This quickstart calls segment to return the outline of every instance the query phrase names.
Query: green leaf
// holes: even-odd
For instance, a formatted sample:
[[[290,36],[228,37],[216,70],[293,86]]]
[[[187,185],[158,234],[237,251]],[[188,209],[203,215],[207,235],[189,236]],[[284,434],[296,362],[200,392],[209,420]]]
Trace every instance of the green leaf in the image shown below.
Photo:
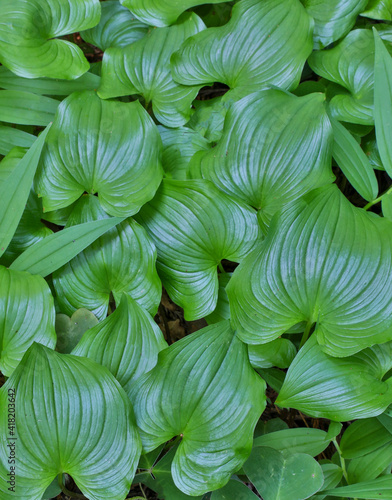
[[[383,216],[389,220],[392,221],[392,192],[387,192],[387,193],[383,195],[381,200]]]
[[[324,480],[322,470],[320,466],[311,456],[301,453],[290,454],[286,456],[282,453],[269,447],[257,447],[252,450],[251,455],[244,465],[244,469],[248,477],[253,483],[264,500],[302,500],[309,497],[321,489]]]
[[[196,496],[221,487],[227,483],[232,473],[240,468],[250,453],[254,428],[265,406],[265,383],[252,369],[248,360],[246,346],[242,344],[230,328],[229,323],[225,321],[205,328],[179,341],[160,352],[157,366],[138,380],[129,394],[134,406],[144,450],[148,452],[160,444],[180,434],[182,438],[171,467],[173,479],[177,487],[186,494]]]
[[[298,323],[305,321],[307,325],[306,337],[314,323],[316,337],[324,352],[332,356],[349,356],[373,344],[386,342],[392,339],[392,288],[392,265],[391,258],[392,226],[390,222],[354,206],[344,197],[337,187],[333,185],[315,190],[277,214],[272,223],[267,237],[252,254],[248,255],[235,271],[227,289],[230,302],[232,322],[242,340],[252,344],[266,343],[277,338]]]
[[[161,145],[159,134],[151,118],[138,102],[128,103],[101,100],[95,93],[86,91],[81,93],[74,93],[60,104],[50,133],[47,138],[36,180],[36,192],[43,197],[44,212],[69,206],[85,192],[93,194],[97,193],[102,206],[110,215],[122,217],[132,215],[138,211],[142,205],[151,199],[159,185],[162,177],[162,168],[160,163]]]
[[[0,124],[0,154],[5,155],[9,153],[14,147],[18,147],[27,148],[31,147],[36,139],[35,136],[24,131],[16,128],[5,126]]]
[[[55,497],[57,497],[60,493],[61,495],[61,489],[59,485],[58,478],[56,477],[49,486],[45,492],[42,498],[42,500],[50,500]]]
[[[117,0],[110,0],[101,3],[101,8],[102,12],[99,24],[92,28],[81,33],[82,38],[87,42],[98,47],[104,51],[110,47],[125,47],[144,37],[147,33],[149,27],[137,19],[127,8],[122,6]]]
[[[88,72],[81,76],[75,80],[62,80],[46,78],[36,78],[34,79],[26,78],[16,75],[4,66],[0,66],[0,87],[4,89],[24,92],[28,91],[38,95],[61,96],[67,96],[76,91],[91,90],[97,89],[99,85],[100,79],[98,76]]]
[[[270,368],[268,369],[257,369],[258,372],[266,382],[274,391],[279,392],[283,384],[285,377],[285,372],[279,369],[275,368]]]
[[[55,326],[57,337],[56,351],[66,354],[70,353],[80,340],[86,331],[98,324],[98,319],[91,312],[86,309],[81,308],[81,309],[76,310],[72,317],[68,317],[67,315],[60,313],[56,315],[56,321]]]
[[[279,338],[266,344],[254,345],[249,345],[248,348],[250,361],[253,367],[258,368],[269,368],[273,367],[284,368],[288,368],[291,363],[297,354],[297,350],[294,344],[288,339]]]
[[[341,451],[344,458],[349,459],[361,457],[376,450],[386,444],[392,442],[392,436],[379,421],[378,418],[370,418],[356,421],[350,425],[343,435],[340,444]]]
[[[333,155],[338,165],[350,183],[365,200],[371,201],[377,197],[378,191],[378,183],[373,169],[367,157],[356,140],[345,127],[336,120],[331,117],[331,122],[334,135]]]
[[[377,31],[374,29],[375,56],[374,95],[374,113],[376,137],[380,156],[385,169],[391,178],[392,175],[392,148],[391,144],[392,138],[392,120],[391,116],[392,110],[392,60]]]
[[[380,477],[374,480],[353,485],[340,487],[333,490],[327,490],[325,493],[333,497],[354,497],[362,500],[392,500],[392,475],[388,473],[388,475]]]
[[[314,47],[319,49],[328,45],[338,40],[348,33],[354,25],[357,17],[366,7],[368,0],[330,0],[326,1],[314,0],[302,0],[307,12],[315,19],[314,36]]]
[[[132,386],[139,377],[150,370],[156,365],[159,352],[167,347],[160,329],[148,313],[142,308],[127,294],[123,294],[119,305],[115,311],[103,321],[86,332],[71,354],[82,356],[92,359],[102,365],[107,367],[128,393]]]
[[[48,0],[44,3],[39,0],[32,0],[28,2],[21,0],[0,0],[0,10],[2,14],[2,22],[0,26],[0,62],[17,75],[29,78],[44,77],[66,79],[75,79],[87,72],[89,68],[89,64],[80,48],[68,41],[56,38],[93,27],[99,22],[100,14],[100,0]]]
[[[44,277],[50,274],[63,266],[76,256],[98,238],[124,220],[120,218],[111,218],[103,220],[98,220],[77,225],[52,234],[30,247],[13,262],[9,268],[21,271],[27,271],[32,274],[38,274]]]
[[[227,483],[227,485],[220,489],[213,492],[211,496],[211,500],[257,500],[259,497],[252,492],[245,484],[240,481],[232,479]]]
[[[161,284],[155,268],[156,254],[155,248],[148,238],[144,229],[131,219],[127,219],[111,229],[53,274],[53,281],[61,311],[70,315],[78,308],[83,307],[91,311],[102,321],[106,316],[111,295],[118,306],[123,292],[130,294],[138,303],[152,314],[156,313],[160,301],[162,290]],[[82,198],[75,207],[73,213],[70,217],[68,225],[96,222],[104,223],[107,216],[101,207],[97,197],[89,195]],[[110,224],[110,219],[106,219],[106,223]]]
[[[332,129],[325,110],[323,94],[313,94],[299,98],[278,90],[267,90],[249,96],[234,104],[227,113],[223,134],[216,147],[205,153],[194,158],[194,162],[203,177],[209,179],[223,191],[240,199],[259,210],[259,217],[267,226],[274,213],[287,203],[298,198],[310,190],[334,181],[331,169],[332,141]]]
[[[98,92],[101,97],[106,99],[113,97],[136,94],[143,96],[147,107],[151,102],[153,112],[158,120],[163,124],[170,127],[178,127],[185,124],[190,119],[192,102],[196,97],[201,86],[194,83],[189,86],[180,85],[174,81],[170,69],[170,58],[174,51],[189,37],[206,28],[200,17],[193,13],[184,13],[173,27],[152,29],[144,38],[124,48],[111,48],[104,53],[101,84]]]
[[[257,437],[254,441],[254,447],[265,446],[288,454],[303,453],[315,457],[324,451],[328,446],[331,440],[328,437],[326,432],[319,429],[307,428],[293,428],[289,429],[280,430]]]
[[[392,0],[369,0],[365,11],[360,14],[363,16],[373,19],[391,21],[392,19]]]
[[[392,463],[392,447],[390,443],[385,444],[385,445],[370,453],[361,457],[352,459],[348,465],[347,472],[350,484],[358,483],[375,479]]]
[[[229,91],[223,97],[219,97],[206,100],[195,100],[193,104],[196,110],[187,124],[188,127],[197,132],[204,137],[210,142],[214,142],[219,141],[222,135],[225,118],[228,109],[234,100],[229,98],[233,92]]]
[[[248,88],[248,92],[259,90],[265,85],[270,84],[289,90],[294,88],[298,85],[304,64],[312,49],[312,34],[313,22],[299,0],[243,0],[234,5],[230,21],[222,27],[210,28],[188,39],[179,51],[173,54],[171,61],[174,80],[185,85],[208,84],[215,82],[225,83],[231,88]]]
[[[391,412],[392,408],[391,405],[385,412],[377,417],[377,418],[382,425],[388,430],[391,435],[392,433],[392,416]]]
[[[282,388],[276,402],[279,406],[294,408],[316,418],[326,418],[336,421],[347,421],[359,418],[367,418],[381,414],[392,401],[392,379],[386,382],[382,382],[382,376],[392,367],[392,343],[371,347],[353,356],[342,358],[335,358],[325,354],[313,335],[306,343],[292,363],[289,368]],[[389,357],[389,366],[382,368],[379,356]]]
[[[186,181],[164,180],[154,199],[143,207],[136,218],[146,229],[158,252],[157,268],[163,284],[172,300],[183,308],[186,320],[200,319],[215,310],[218,294],[217,266],[223,258],[239,263],[252,248],[259,234],[256,213],[242,202],[231,199],[206,180]]]
[[[0,90],[0,121],[17,124],[28,125],[47,126],[53,119],[60,101],[48,97],[40,96],[30,92],[11,90]]]
[[[48,284],[39,276],[32,276],[26,273],[9,270],[0,265],[0,288],[2,292],[0,296],[0,309],[1,313],[0,330],[0,370],[5,376],[9,377],[17,366],[24,354],[34,341],[54,349],[56,342],[56,336],[54,327],[55,319],[55,313],[53,299]]]
[[[24,211],[30,192],[34,177],[45,139],[51,126],[48,126],[45,130],[35,142],[7,179],[0,184],[0,200],[2,201],[0,209],[0,256],[4,253],[14,234]]]
[[[206,3],[204,0],[181,0],[173,2],[169,0],[155,1],[157,0],[120,0],[120,3],[131,10],[137,18],[152,26],[163,27],[174,24],[180,15],[187,10],[195,6]],[[217,4],[226,0],[209,0],[208,4]]]
[[[373,118],[374,86],[374,59],[375,49],[372,31],[363,29],[358,29],[351,32],[339,43],[331,49],[313,52],[308,61],[311,68],[319,75],[343,87],[330,101],[330,109],[336,120],[365,125],[371,125],[375,122]]]
[[[15,429],[10,431],[5,410],[0,415],[0,493],[3,500],[13,500],[16,494],[8,490],[7,475],[11,469],[7,461],[12,443],[16,443],[16,490],[18,497],[40,500],[46,489],[57,475],[64,472],[70,474],[85,496],[92,500],[123,500],[129,491],[141,451],[141,446],[131,405],[124,391],[108,370],[88,359],[57,353],[35,343],[29,350],[12,376],[0,390],[0,402],[3,409],[14,396],[15,412]]]
[[[218,296],[217,303],[216,307],[213,312],[208,315],[204,318],[209,325],[225,320],[230,319],[230,309],[228,297],[226,291],[226,287],[231,277],[232,273],[218,273]]]

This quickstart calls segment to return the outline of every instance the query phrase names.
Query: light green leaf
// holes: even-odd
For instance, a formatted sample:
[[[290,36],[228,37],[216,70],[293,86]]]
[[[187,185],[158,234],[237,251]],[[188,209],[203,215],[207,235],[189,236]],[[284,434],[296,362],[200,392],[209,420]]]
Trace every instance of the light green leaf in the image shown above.
[[[345,127],[332,117],[331,122],[334,135],[333,155],[338,165],[350,183],[365,200],[371,201],[377,197],[378,191],[378,183],[373,169],[367,157],[356,140]]]
[[[258,90],[268,83],[286,89],[293,89],[298,85],[304,64],[312,49],[312,35],[313,21],[299,0],[243,0],[234,5],[230,21],[222,27],[208,29],[188,39],[179,51],[172,55],[172,68],[174,80],[185,85],[208,84],[215,82],[225,83],[231,88],[248,87],[248,93]]]
[[[313,335],[306,343],[292,363],[289,368],[282,388],[276,402],[279,406],[294,408],[316,418],[326,418],[336,421],[347,421],[359,418],[367,418],[381,414],[392,401],[392,379],[383,383],[382,376],[392,367],[392,343],[371,347],[355,355],[344,358],[335,358],[325,354]],[[389,367],[382,367],[379,358],[380,352],[389,358]]]
[[[245,484],[240,481],[232,479],[227,483],[227,485],[220,489],[213,492],[211,496],[211,500],[257,500],[259,497],[252,492]]]
[[[315,323],[315,335],[324,352],[332,356],[349,356],[373,344],[386,342],[392,339],[392,226],[390,222],[354,206],[344,197],[337,187],[333,185],[315,190],[276,215],[267,237],[252,254],[248,255],[235,271],[227,288],[233,324],[243,341],[253,344],[266,343],[277,338],[298,323],[305,321],[307,325],[305,337]]]
[[[323,94],[313,94],[299,98],[276,89],[255,93],[234,104],[227,113],[222,137],[215,148],[194,158],[191,168],[197,163],[202,176],[210,180],[222,190],[235,197],[260,210],[259,217],[267,226],[274,213],[286,204],[300,197],[311,189],[333,182],[334,178],[331,169],[332,143],[333,139],[331,125],[325,110]]]
[[[58,301],[62,312],[71,315],[76,309],[83,307],[91,311],[102,321],[107,315],[109,303],[112,296],[118,306],[123,292],[130,294],[138,303],[152,314],[156,313],[160,301],[162,289],[160,281],[155,268],[156,254],[155,248],[148,238],[145,230],[130,218],[108,231],[75,257],[62,268],[55,272],[53,276],[53,283],[58,296]],[[108,217],[101,207],[97,197],[89,195],[83,197],[75,207],[74,211],[69,220],[68,225],[80,224]]]
[[[180,85],[174,81],[170,69],[170,58],[174,51],[189,37],[206,28],[200,17],[193,13],[184,13],[176,24],[168,28],[151,29],[149,33],[142,39],[124,48],[111,48],[104,53],[101,84],[98,93],[104,99],[120,96],[136,94],[143,96],[147,107],[151,102],[153,112],[158,120],[163,124],[170,127],[178,127],[185,124],[190,119],[192,102],[196,97],[201,86],[193,83],[188,86]]]
[[[302,500],[309,497],[321,489],[324,480],[322,470],[320,466],[311,456],[301,453],[297,453],[285,456],[284,454],[274,449],[267,447],[257,447],[252,450],[251,455],[244,465],[244,469],[248,477],[257,489],[264,500]]]
[[[293,428],[289,429],[280,430],[257,437],[254,441],[254,447],[265,446],[288,454],[303,453],[315,457],[324,451],[328,446],[331,440],[328,437],[326,432],[319,429],[307,428]]]
[[[131,391],[132,386],[139,377],[150,370],[156,365],[159,352],[167,347],[161,331],[150,315],[142,308],[128,295],[124,293],[116,310],[102,322],[87,331],[72,352],[74,355],[87,357],[108,368],[125,390],[127,392]]]
[[[7,179],[0,184],[0,198],[1,202],[0,211],[0,256],[4,253],[14,234],[24,211],[29,195],[45,139],[49,130],[50,125],[39,137]]]
[[[327,490],[325,493],[333,497],[354,497],[359,500],[392,500],[392,475],[388,473],[388,475],[380,477],[374,480],[353,485],[340,487],[333,490]]]
[[[65,35],[93,27],[100,21],[100,0],[31,0],[27,3],[23,0],[0,0],[0,10],[2,14],[0,29],[0,62],[17,75],[29,78],[47,77],[65,79],[75,79],[89,70],[89,64],[80,48],[68,41],[59,39]]]
[[[391,144],[392,138],[392,120],[391,116],[392,110],[392,60],[377,31],[374,29],[375,56],[374,95],[374,109],[375,129],[379,153],[385,169],[391,178],[392,175],[392,148]]]
[[[314,36],[314,47],[319,49],[332,43],[346,35],[354,25],[357,17],[366,7],[368,0],[329,0],[325,1],[315,0],[304,0],[302,1],[308,13],[315,19]]]
[[[308,61],[312,69],[319,75],[343,87],[341,91],[330,100],[330,109],[336,120],[365,125],[370,125],[374,124],[373,113],[374,91],[374,61],[375,49],[372,31],[363,29],[358,29],[351,32],[339,43],[334,48],[313,52]]]
[[[223,258],[236,262],[241,261],[253,247],[259,233],[259,229],[255,212],[242,202],[231,199],[206,180],[184,181],[164,180],[154,199],[143,207],[136,218],[146,229],[158,252],[157,268],[162,281],[172,300],[183,308],[186,320],[200,319],[215,310],[218,294],[217,266]]]
[[[60,102],[48,97],[40,96],[30,92],[11,90],[0,90],[0,121],[4,122],[27,125],[47,126],[54,118],[55,113]]]
[[[288,368],[291,363],[297,354],[297,350],[294,344],[288,339],[279,338],[266,344],[254,345],[249,345],[248,348],[250,361],[253,367],[258,368],[268,368],[273,367],[284,368]]]
[[[32,276],[27,273],[9,270],[0,265],[0,314],[0,370],[5,376],[9,377],[17,366],[24,354],[34,341],[54,349],[56,342],[56,336],[54,327],[55,319],[55,313],[53,299],[48,284],[39,276]]]
[[[15,412],[15,427],[11,431],[7,420],[7,412],[0,413],[0,493],[3,500],[13,500],[16,494],[8,490],[7,477],[11,466],[6,462],[10,452],[9,444],[15,443],[17,456],[16,461],[16,493],[18,497],[40,500],[46,489],[57,475],[64,472],[70,474],[85,496],[92,500],[123,500],[129,491],[141,451],[141,446],[131,405],[124,391],[107,369],[88,359],[57,353],[35,343],[29,350],[12,376],[0,390],[0,402],[3,409],[14,396]]]
[[[392,19],[392,0],[369,0],[365,11],[360,14],[363,16],[373,19],[391,21]]]
[[[122,6],[117,0],[110,0],[101,3],[102,14],[99,24],[92,28],[81,33],[82,38],[87,42],[98,47],[104,51],[110,47],[125,47],[144,37],[147,33],[149,27],[137,19],[127,8]]]
[[[95,93],[86,91],[81,93],[74,93],[60,104],[50,133],[47,138],[36,180],[36,192],[43,197],[44,212],[69,206],[85,192],[93,194],[97,193],[102,206],[110,215],[122,217],[131,215],[137,212],[143,204],[152,198],[162,178],[162,168],[160,163],[161,145],[159,134],[151,118],[138,102],[128,103],[101,100]]]
[[[79,341],[87,330],[94,327],[98,324],[98,320],[95,315],[86,309],[81,308],[75,311],[75,313],[70,317],[64,314],[60,313],[56,315],[56,321],[55,326],[57,337],[56,351],[66,354],[69,354]]]
[[[174,24],[181,14],[192,7],[199,5],[204,4],[206,0],[180,0],[174,2],[170,0],[120,0],[120,3],[131,10],[137,18],[152,26],[163,27]],[[226,0],[209,0],[208,4],[217,4]]]
[[[98,76],[88,72],[81,76],[75,80],[64,80],[45,78],[36,78],[34,79],[26,78],[16,75],[4,66],[0,66],[0,88],[17,91],[24,92],[28,91],[38,95],[63,96],[67,96],[76,91],[91,90],[97,89],[99,85],[100,79]]]
[[[22,130],[17,129],[12,127],[6,126],[0,124],[0,154],[5,155],[9,153],[14,147],[28,148],[32,146],[36,138],[36,137]]]
[[[230,328],[227,321],[205,328],[175,343],[160,353],[157,366],[138,380],[129,394],[134,407],[144,449],[148,451],[177,435],[183,436],[171,468],[174,481],[177,487],[186,494],[196,496],[221,487],[227,483],[232,473],[240,468],[250,453],[254,428],[265,406],[265,383],[252,369],[248,360],[246,347]]]
[[[376,450],[392,441],[392,436],[379,421],[378,418],[371,418],[367,419],[364,419],[353,422],[344,433],[340,442],[340,446],[343,457],[349,459],[361,457]]]
[[[347,472],[350,484],[358,483],[375,479],[392,463],[392,447],[390,443],[385,444],[385,445],[370,453],[361,457],[352,459],[348,465]]]

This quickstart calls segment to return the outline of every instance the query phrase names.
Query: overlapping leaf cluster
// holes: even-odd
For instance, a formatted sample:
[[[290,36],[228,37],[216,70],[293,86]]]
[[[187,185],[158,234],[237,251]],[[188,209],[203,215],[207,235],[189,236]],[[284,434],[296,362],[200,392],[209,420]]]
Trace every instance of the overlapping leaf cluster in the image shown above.
[[[294,500],[331,498],[392,499],[392,189],[392,26],[391,0],[212,0],[202,7],[202,0],[0,0],[0,321],[0,368],[7,380],[0,390],[0,498],[42,500],[65,490],[64,475],[68,473],[89,500],[125,500],[133,483],[143,483],[164,499],[255,499]],[[205,319],[209,325],[169,346],[154,319],[161,301],[162,285],[188,321]],[[275,408],[291,408],[311,417],[331,420],[328,429],[290,428],[279,418],[263,421],[267,383],[278,395]],[[315,460],[332,442],[337,451],[330,459]],[[90,64],[85,55],[92,46],[103,61]],[[341,422],[353,421],[340,440]],[[10,445],[16,447],[16,460],[10,462]]]

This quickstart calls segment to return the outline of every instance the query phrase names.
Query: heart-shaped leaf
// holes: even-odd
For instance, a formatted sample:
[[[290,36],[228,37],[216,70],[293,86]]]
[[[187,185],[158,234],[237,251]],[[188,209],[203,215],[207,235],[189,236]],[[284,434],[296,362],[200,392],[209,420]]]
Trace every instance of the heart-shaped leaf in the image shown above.
[[[335,356],[349,356],[373,344],[386,342],[392,339],[392,227],[391,222],[353,206],[334,185],[313,191],[278,214],[274,219],[267,237],[257,250],[248,256],[235,271],[227,289],[229,297],[232,321],[242,340],[252,344],[266,343],[277,338],[291,327],[303,321],[307,322],[305,338],[309,334],[311,326],[316,323],[315,334],[325,353]]]
[[[18,75],[29,78],[47,77],[65,79],[75,79],[89,70],[89,64],[80,48],[68,41],[56,38],[93,27],[99,22],[100,14],[100,0],[48,0],[44,2],[37,0],[31,0],[27,3],[23,0],[0,0],[0,10],[2,15],[0,27],[0,62]]]
[[[99,24],[92,28],[81,33],[82,38],[89,43],[98,47],[104,51],[110,47],[125,47],[144,37],[147,33],[148,29],[148,25],[144,24],[136,18],[127,8],[122,6],[117,0],[110,0],[101,3],[102,14]]]
[[[232,473],[240,468],[250,452],[254,427],[265,406],[265,384],[250,366],[245,345],[241,343],[227,321],[205,328],[177,342],[160,353],[157,366],[139,379],[131,390],[130,396],[134,406],[144,448],[146,452],[177,435],[182,437],[172,465],[172,476],[177,487],[188,495],[200,495],[223,486],[227,483]]]
[[[391,21],[392,19],[392,0],[369,0],[365,11],[360,15],[373,19]]]
[[[244,466],[245,472],[252,483],[253,483],[264,500],[303,500],[309,497],[321,489],[324,481],[322,470],[319,464],[310,456],[302,453],[285,455],[277,450],[267,447],[257,447],[252,450],[251,454]]]
[[[136,379],[153,368],[156,364],[159,352],[167,347],[160,329],[147,312],[142,308],[128,295],[124,293],[116,310],[102,322],[86,332],[71,354],[90,358],[109,369],[127,392],[129,392]]]
[[[40,96],[30,92],[11,90],[0,90],[0,121],[10,123],[28,125],[47,126],[53,119],[60,101],[48,97]]]
[[[36,192],[43,197],[44,212],[69,206],[85,192],[93,194],[97,193],[102,206],[111,216],[127,216],[136,213],[142,205],[153,197],[162,177],[162,168],[160,163],[161,147],[161,139],[151,118],[138,102],[128,103],[109,101],[103,101],[93,92],[86,91],[81,93],[74,93],[60,104],[51,131],[47,138],[36,180]]]
[[[0,265],[0,343],[1,347],[0,354],[0,370],[5,376],[9,377],[17,366],[24,354],[33,342],[38,342],[52,349],[56,346],[55,321],[55,313],[53,299],[49,287],[43,278],[39,276],[33,276],[24,272],[12,271]]]
[[[101,320],[106,317],[111,296],[118,305],[123,292],[130,294],[137,302],[151,313],[155,314],[159,305],[161,294],[161,284],[155,268],[156,254],[155,248],[148,238],[144,229],[132,219],[128,219],[111,229],[53,274],[53,281],[61,311],[70,315],[78,308],[83,307],[91,311]],[[67,225],[81,224],[90,221],[97,221],[108,217],[103,210],[97,197],[91,195],[82,197],[75,207]]]
[[[187,40],[179,51],[172,56],[173,75],[175,80],[185,85],[208,84],[215,82],[225,83],[231,88],[247,87],[249,91],[259,90],[263,85],[272,84],[285,89],[292,89],[298,85],[304,64],[312,49],[312,35],[313,21],[299,0],[243,0],[235,4],[230,21],[222,27],[210,28]]]
[[[103,61],[101,85],[98,92],[101,98],[108,98],[126,95],[138,94],[144,97],[146,105],[152,104],[152,109],[156,117],[161,123],[170,127],[177,127],[185,124],[190,119],[192,102],[196,97],[200,87],[192,83],[189,87],[177,83],[173,80],[170,69],[170,58],[174,51],[189,37],[205,29],[205,25],[195,13],[185,13],[172,27],[153,29],[142,39],[124,48],[109,48],[105,53]]]
[[[334,358],[324,353],[313,335],[306,343],[290,366],[276,404],[281,406],[294,408],[314,417],[328,418],[335,421],[346,421],[358,418],[367,418],[381,414],[392,402],[392,378],[383,383],[382,378],[392,366],[392,342],[381,345],[377,345],[347,358]]]
[[[136,218],[146,229],[158,252],[157,268],[164,285],[173,301],[184,308],[185,318],[189,320],[198,319],[212,312],[216,307],[218,292],[217,266],[224,258],[236,262],[241,261],[254,245],[259,233],[256,214],[253,210],[242,202],[231,199],[206,180],[186,181],[164,180],[154,199],[143,207]]]
[[[15,499],[15,491],[21,499],[41,500],[46,489],[57,475],[64,472],[70,474],[86,497],[92,500],[123,500],[129,491],[141,452],[141,446],[130,401],[121,387],[107,369],[87,359],[58,353],[38,344],[34,344],[25,355],[19,366],[12,376],[0,390],[0,401],[2,409],[12,402],[14,406],[15,424],[9,427],[7,411],[2,411],[0,415],[0,493],[3,500]],[[7,481],[10,470],[8,459],[12,445],[16,456],[14,470],[17,479],[14,492],[10,491]]]
[[[334,178],[331,169],[332,143],[333,139],[331,125],[325,110],[323,94],[313,94],[302,97],[296,97],[279,90],[267,90],[249,96],[232,105],[227,114],[222,136],[217,146],[206,153],[197,155],[192,162],[191,169],[195,168],[200,171],[202,176],[210,180],[221,189],[260,210],[259,216],[264,223],[268,224],[273,214],[283,206],[314,188],[332,182]]]
[[[88,329],[92,328],[98,324],[98,320],[91,312],[86,309],[80,308],[70,317],[61,313],[56,315],[56,321],[55,326],[57,337],[56,351],[60,352],[68,355],[77,344]]]

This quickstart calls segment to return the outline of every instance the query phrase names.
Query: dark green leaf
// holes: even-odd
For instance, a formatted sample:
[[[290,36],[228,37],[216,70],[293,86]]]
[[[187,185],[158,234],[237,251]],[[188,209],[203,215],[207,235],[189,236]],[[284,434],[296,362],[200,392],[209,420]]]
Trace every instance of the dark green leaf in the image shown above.
[[[71,318],[66,315],[61,313],[56,315],[56,321],[55,326],[57,337],[56,351],[66,354],[69,354],[79,341],[87,330],[98,324],[98,319],[91,312],[82,308],[75,311]]]
[[[288,339],[279,338],[266,344],[254,345],[249,345],[248,348],[250,361],[253,367],[258,368],[269,368],[273,367],[284,368],[288,368],[291,363],[297,354],[297,350],[294,344]]]
[[[211,500],[257,500],[259,497],[252,492],[247,486],[240,481],[233,479],[231,479],[226,486],[220,489],[213,492],[211,496]]]

